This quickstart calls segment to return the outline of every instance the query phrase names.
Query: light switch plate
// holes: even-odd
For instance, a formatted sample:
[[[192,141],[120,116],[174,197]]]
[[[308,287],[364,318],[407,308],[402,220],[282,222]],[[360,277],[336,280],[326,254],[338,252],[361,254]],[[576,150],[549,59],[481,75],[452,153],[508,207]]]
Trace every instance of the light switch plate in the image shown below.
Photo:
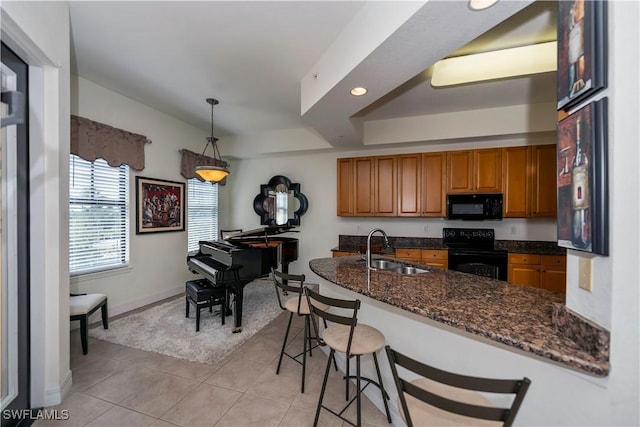
[[[593,281],[592,274],[592,259],[588,258],[579,258],[579,272],[578,270],[579,278],[579,287],[587,291],[592,292]]]

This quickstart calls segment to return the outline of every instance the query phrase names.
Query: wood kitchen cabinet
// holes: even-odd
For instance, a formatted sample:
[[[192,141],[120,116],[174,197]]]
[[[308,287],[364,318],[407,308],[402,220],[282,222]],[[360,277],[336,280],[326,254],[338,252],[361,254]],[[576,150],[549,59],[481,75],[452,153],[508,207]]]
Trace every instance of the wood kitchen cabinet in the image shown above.
[[[395,252],[395,258],[410,262],[419,263],[440,268],[447,269],[448,267],[448,250],[434,250],[411,248],[397,248]]]
[[[397,216],[397,161],[396,156],[375,156],[373,157],[363,157],[338,159],[337,166],[337,216]]]
[[[421,163],[421,177],[420,216],[425,217],[444,217],[446,214],[446,152],[434,152],[432,153],[423,153]]]
[[[407,154],[397,156],[398,180],[398,216],[420,216],[421,212],[421,186],[422,154]]]
[[[354,158],[344,158],[340,159],[337,159],[337,216],[354,216],[354,180],[353,182],[354,173],[353,168]]]
[[[541,146],[519,147],[510,147],[502,148],[503,191],[504,195],[503,217],[556,217],[556,145],[541,145]]]
[[[447,193],[493,193],[502,191],[502,169],[501,154],[502,152],[500,148],[491,148],[493,149],[470,150],[452,151],[447,153]]]
[[[442,152],[433,153],[422,153],[401,155],[397,155],[398,179],[398,216],[445,217],[445,187],[446,153]]]
[[[360,255],[356,252],[340,251],[332,251],[332,256],[335,257],[340,257],[353,256]]]
[[[421,250],[421,263],[427,265],[437,267],[444,269],[448,269],[448,250]]]
[[[508,256],[508,281],[513,284],[540,288],[562,293],[566,292],[566,256],[525,254],[510,253]]]

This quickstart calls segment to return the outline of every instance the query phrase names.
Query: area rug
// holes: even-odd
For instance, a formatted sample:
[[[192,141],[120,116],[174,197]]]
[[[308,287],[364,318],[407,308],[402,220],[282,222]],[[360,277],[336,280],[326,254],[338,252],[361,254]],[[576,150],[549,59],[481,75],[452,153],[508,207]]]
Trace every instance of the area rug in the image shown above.
[[[221,360],[275,318],[281,311],[276,298],[273,282],[268,279],[258,279],[245,286],[244,291],[242,329],[241,333],[233,333],[233,316],[227,316],[225,326],[221,325],[219,306],[215,306],[212,314],[206,309],[201,309],[200,332],[195,332],[195,308],[190,304],[190,318],[185,318],[185,301],[184,297],[164,303],[110,322],[108,331],[99,326],[88,331],[90,337],[160,354],[202,363],[213,364]]]

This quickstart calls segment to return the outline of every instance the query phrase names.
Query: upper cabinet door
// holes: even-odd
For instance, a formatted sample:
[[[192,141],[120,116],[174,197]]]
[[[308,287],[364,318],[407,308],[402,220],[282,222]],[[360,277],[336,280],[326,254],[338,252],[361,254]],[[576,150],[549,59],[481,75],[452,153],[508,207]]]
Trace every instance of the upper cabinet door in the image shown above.
[[[398,179],[398,216],[420,216],[421,204],[421,166],[422,154],[397,155]]]
[[[502,150],[499,148],[474,150],[474,191],[479,192],[485,192],[490,193],[502,191],[502,169],[501,154]]]
[[[474,164],[473,159],[473,150],[464,150],[458,151],[447,152],[447,193],[466,193],[474,191],[473,175],[473,168]]]
[[[382,156],[374,157],[374,163],[375,167],[374,174],[374,215],[381,216],[397,216],[397,157],[393,155],[389,156]]]
[[[421,186],[421,216],[430,217],[444,217],[446,212],[445,202],[446,196],[446,162],[447,156],[445,152],[436,152],[434,153],[425,153],[422,155]]]
[[[374,182],[373,178],[375,169],[373,157],[365,157],[361,158],[354,158],[354,216],[370,216],[374,215]]]
[[[529,213],[530,193],[530,171],[530,148],[525,146],[520,147],[510,147],[502,149],[502,166],[504,199],[503,208],[503,217],[518,217],[522,218],[527,217]]]
[[[345,158],[341,159],[337,159],[337,216],[354,216],[354,190],[353,167],[353,163],[354,159],[350,158]]]
[[[557,180],[556,145],[532,146],[532,161],[531,206],[530,216],[538,217],[556,217],[557,213]]]

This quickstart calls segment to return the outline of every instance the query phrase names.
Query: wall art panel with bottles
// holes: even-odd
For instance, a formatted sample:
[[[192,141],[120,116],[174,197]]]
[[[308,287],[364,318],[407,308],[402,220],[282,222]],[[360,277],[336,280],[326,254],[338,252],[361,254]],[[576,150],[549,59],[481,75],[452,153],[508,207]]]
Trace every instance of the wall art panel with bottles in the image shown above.
[[[571,1],[557,1],[557,38],[558,42],[557,59],[557,109],[567,111],[590,97],[607,86],[607,27],[607,2],[603,0],[571,0]]]
[[[565,118],[558,123],[557,166],[558,211],[557,224],[558,245],[567,248],[604,255],[608,255],[608,219],[607,138],[607,97],[588,104]]]

